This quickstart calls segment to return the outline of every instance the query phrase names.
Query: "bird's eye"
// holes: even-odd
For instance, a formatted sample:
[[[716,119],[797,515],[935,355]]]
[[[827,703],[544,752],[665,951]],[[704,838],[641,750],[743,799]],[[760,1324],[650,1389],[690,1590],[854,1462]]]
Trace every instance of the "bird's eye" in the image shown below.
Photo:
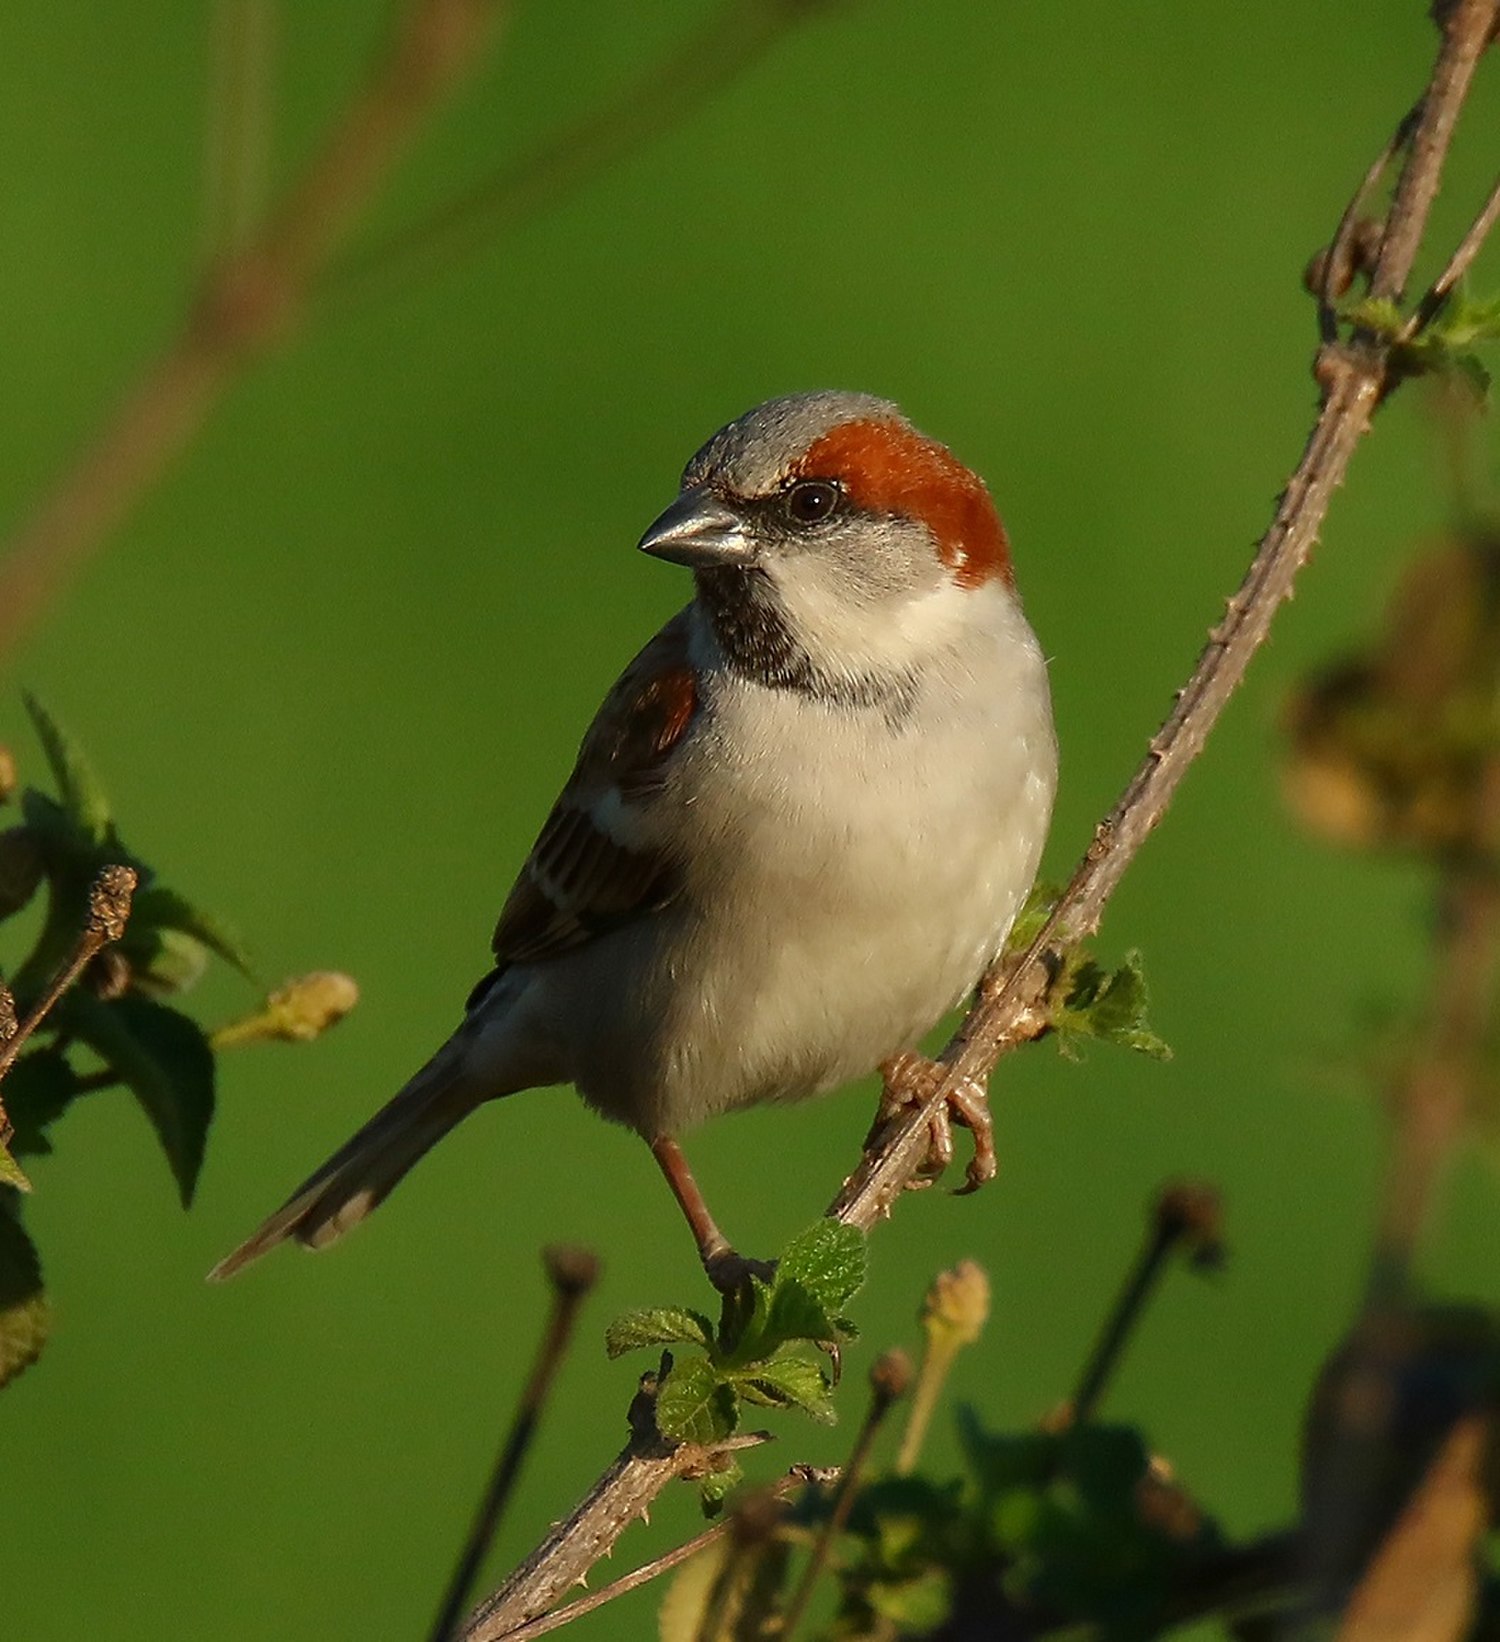
[[[813,524],[825,520],[836,511],[841,500],[841,492],[835,483],[818,480],[808,480],[793,485],[786,494],[786,508],[791,518],[799,524]]]

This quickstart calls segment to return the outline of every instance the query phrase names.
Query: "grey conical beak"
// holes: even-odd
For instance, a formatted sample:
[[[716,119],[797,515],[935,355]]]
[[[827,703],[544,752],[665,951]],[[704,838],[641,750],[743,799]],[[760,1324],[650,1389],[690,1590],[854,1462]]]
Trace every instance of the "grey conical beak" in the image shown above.
[[[641,550],[659,558],[695,569],[747,565],[754,561],[756,546],[746,531],[744,519],[705,489],[697,486],[682,493],[655,521],[638,543]]]

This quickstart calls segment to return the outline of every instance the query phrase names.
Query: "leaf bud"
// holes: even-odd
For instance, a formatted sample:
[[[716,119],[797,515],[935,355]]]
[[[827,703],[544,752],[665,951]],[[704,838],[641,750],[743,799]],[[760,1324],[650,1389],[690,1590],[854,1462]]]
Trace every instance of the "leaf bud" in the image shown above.
[[[9,747],[0,743],[0,804],[7,802],[15,793],[18,783],[18,773],[14,756]]]
[[[548,1245],[543,1251],[543,1262],[549,1279],[557,1293],[573,1297],[582,1296],[594,1287],[599,1277],[600,1263],[596,1253],[578,1245]]]
[[[346,973],[322,970],[290,979],[268,996],[262,1010],[221,1027],[213,1034],[212,1043],[219,1050],[257,1041],[311,1042],[345,1017],[355,1007],[359,996],[357,983]]]
[[[897,1347],[881,1354],[872,1365],[870,1372],[873,1405],[880,1412],[907,1393],[914,1377],[914,1369],[910,1357]]]
[[[1221,1197],[1216,1188],[1204,1182],[1170,1182],[1158,1190],[1150,1215],[1158,1237],[1165,1243],[1182,1245],[1191,1263],[1201,1269],[1215,1269],[1224,1263],[1225,1253],[1222,1228],[1223,1214]]]
[[[952,1348],[973,1344],[978,1338],[988,1317],[990,1308],[990,1284],[984,1269],[972,1260],[964,1259],[950,1270],[938,1273],[926,1295],[919,1318],[932,1344]]]

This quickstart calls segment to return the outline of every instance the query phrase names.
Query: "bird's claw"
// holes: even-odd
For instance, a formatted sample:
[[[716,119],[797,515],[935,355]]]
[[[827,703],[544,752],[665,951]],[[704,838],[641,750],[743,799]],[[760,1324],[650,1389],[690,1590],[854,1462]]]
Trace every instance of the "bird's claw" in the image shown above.
[[[996,1176],[998,1166],[986,1091],[975,1079],[965,1079],[932,1110],[926,1121],[928,1135],[927,1150],[908,1186],[912,1190],[929,1187],[954,1161],[953,1123],[957,1122],[973,1134],[974,1152],[966,1167],[964,1184],[955,1189],[955,1195],[971,1194]],[[915,1107],[924,1106],[947,1074],[947,1068],[916,1053],[903,1053],[882,1064],[881,1071],[884,1080],[880,1105],[871,1134],[872,1139]]]

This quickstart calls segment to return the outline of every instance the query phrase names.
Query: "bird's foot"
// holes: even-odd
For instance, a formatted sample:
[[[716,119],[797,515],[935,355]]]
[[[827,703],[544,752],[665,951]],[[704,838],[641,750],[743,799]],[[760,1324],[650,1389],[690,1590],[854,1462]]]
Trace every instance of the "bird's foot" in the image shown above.
[[[908,1189],[920,1189],[930,1185],[953,1163],[955,1151],[952,1129],[954,1122],[972,1131],[974,1151],[966,1169],[965,1183],[955,1190],[960,1196],[974,1191],[995,1177],[998,1167],[986,1090],[977,1080],[964,1079],[927,1117],[928,1149]],[[917,1053],[909,1052],[895,1056],[881,1065],[883,1086],[880,1104],[867,1146],[889,1126],[927,1103],[947,1075],[948,1068]]]
[[[775,1263],[752,1259],[741,1255],[726,1243],[717,1249],[701,1251],[702,1263],[712,1285],[723,1294],[732,1295],[742,1290],[748,1291],[749,1280],[754,1277],[768,1284],[774,1279]]]

